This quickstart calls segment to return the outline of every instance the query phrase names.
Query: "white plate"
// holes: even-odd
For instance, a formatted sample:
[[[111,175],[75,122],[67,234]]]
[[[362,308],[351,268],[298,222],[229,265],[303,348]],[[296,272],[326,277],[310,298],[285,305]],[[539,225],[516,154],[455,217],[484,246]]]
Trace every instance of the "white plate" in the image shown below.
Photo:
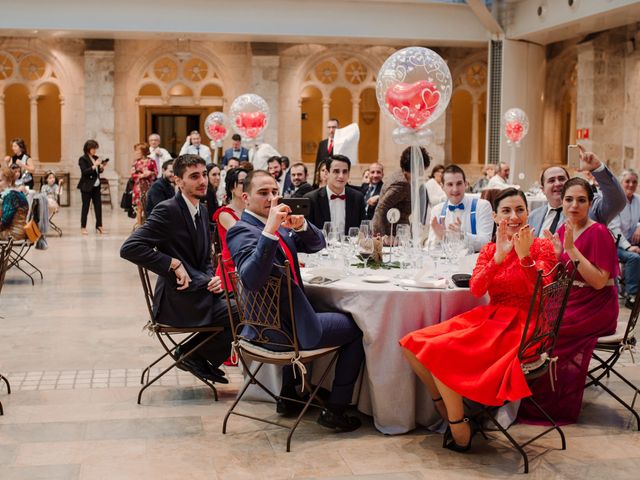
[[[390,282],[390,278],[383,276],[369,275],[371,276],[366,276],[361,279],[365,282],[372,283],[385,283]]]

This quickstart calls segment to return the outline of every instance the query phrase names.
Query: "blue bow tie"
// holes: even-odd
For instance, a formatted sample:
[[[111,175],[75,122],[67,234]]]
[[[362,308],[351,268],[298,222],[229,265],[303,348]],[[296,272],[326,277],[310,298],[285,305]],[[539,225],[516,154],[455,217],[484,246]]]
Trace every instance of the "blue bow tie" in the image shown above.
[[[457,209],[462,210],[464,210],[464,204],[462,203],[459,204],[454,206],[455,205],[448,205],[448,210],[453,212]]]

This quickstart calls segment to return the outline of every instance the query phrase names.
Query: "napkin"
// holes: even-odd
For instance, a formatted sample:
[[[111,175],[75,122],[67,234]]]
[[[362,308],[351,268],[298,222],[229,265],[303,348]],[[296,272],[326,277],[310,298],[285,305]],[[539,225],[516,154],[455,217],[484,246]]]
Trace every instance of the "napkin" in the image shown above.
[[[412,278],[414,279],[402,279],[398,280],[397,284],[401,286],[410,287],[420,288],[435,289],[446,289],[448,285],[447,284],[447,280],[443,278],[439,279],[435,279],[423,278],[418,279]]]
[[[309,268],[301,270],[301,276],[304,283],[309,284],[315,284],[319,285],[338,280],[342,277],[341,272],[337,269],[326,267],[318,267],[316,268]]]

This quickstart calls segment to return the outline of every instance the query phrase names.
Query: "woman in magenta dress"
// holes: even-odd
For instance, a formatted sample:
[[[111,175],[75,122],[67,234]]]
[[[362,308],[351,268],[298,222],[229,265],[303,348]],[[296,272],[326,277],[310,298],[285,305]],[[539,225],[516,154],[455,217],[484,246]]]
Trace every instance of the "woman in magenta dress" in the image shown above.
[[[247,175],[247,171],[240,168],[228,170],[225,180],[226,198],[229,199],[227,204],[217,210],[212,218],[217,224],[218,235],[220,240],[222,261],[225,267],[226,277],[222,278],[221,265],[217,266],[216,275],[222,279],[222,287],[226,290],[230,289],[228,274],[236,270],[226,243],[226,235],[228,230],[237,222],[245,207],[244,201],[242,197],[243,189],[243,182]]]
[[[494,201],[494,220],[498,226],[495,243],[489,243],[482,248],[470,282],[471,293],[478,298],[489,292],[490,303],[457,316],[447,321],[408,334],[400,341],[407,359],[418,376],[426,385],[442,418],[448,420],[450,428],[447,432],[446,447],[456,451],[466,451],[470,448],[472,432],[464,415],[463,397],[488,405],[502,406],[506,401],[513,401],[531,395],[517,356],[537,276],[537,271],[549,272],[556,263],[553,245],[549,240],[536,238],[527,224],[528,215],[526,199],[521,191],[510,188],[501,191]]]
[[[613,280],[619,273],[617,253],[613,239],[606,226],[595,222],[589,218],[589,209],[593,199],[593,191],[588,182],[580,178],[572,178],[564,185],[562,194],[563,202],[562,206],[566,222],[553,237],[548,231],[544,234],[553,241],[559,260],[565,264],[576,260],[580,262],[560,326],[559,335],[553,355],[558,357],[557,366],[557,380],[554,373],[553,389],[549,374],[539,379],[532,387],[535,399],[550,416],[559,424],[575,423],[579,416],[588,366],[598,337],[615,333],[619,309],[617,293]],[[535,408],[522,404],[518,418],[525,423],[548,424]]]

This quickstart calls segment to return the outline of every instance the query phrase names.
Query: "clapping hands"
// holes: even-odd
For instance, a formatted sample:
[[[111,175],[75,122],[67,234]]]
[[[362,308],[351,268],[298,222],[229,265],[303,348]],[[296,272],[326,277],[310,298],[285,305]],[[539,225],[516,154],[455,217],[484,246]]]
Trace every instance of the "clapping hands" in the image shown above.
[[[521,259],[529,255],[534,238],[534,234],[529,225],[524,224],[510,239],[508,236],[508,220],[504,219],[498,224],[496,235],[496,251],[494,257],[495,263],[500,264],[514,248],[517,255]]]

